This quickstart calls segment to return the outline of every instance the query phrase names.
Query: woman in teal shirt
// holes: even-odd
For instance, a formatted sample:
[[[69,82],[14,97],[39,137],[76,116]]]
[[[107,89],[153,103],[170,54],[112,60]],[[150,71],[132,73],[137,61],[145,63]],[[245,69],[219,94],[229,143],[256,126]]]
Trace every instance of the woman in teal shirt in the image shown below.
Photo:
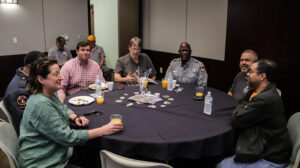
[[[32,65],[26,90],[31,93],[30,97],[27,104],[20,127],[20,133],[19,140],[20,148],[18,154],[18,162],[20,168],[41,167],[66,167],[73,152],[73,146],[83,143],[90,139],[105,135],[112,134],[120,131],[124,128],[122,124],[117,124],[109,123],[101,127],[90,130],[75,130],[70,128],[69,124],[70,121],[74,122],[78,126],[88,126],[89,120],[84,117],[79,117],[62,102],[58,98],[56,91],[62,87],[60,83],[62,79],[59,67],[55,60],[42,60]]]

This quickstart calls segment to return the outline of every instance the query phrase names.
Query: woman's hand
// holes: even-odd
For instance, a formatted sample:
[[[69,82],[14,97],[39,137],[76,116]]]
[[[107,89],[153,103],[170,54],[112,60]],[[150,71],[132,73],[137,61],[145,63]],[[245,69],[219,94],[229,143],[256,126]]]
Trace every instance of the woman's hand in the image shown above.
[[[123,130],[123,124],[121,123],[115,123],[109,122],[109,123],[101,127],[103,131],[103,135],[107,135],[119,132]]]
[[[109,123],[101,127],[90,130],[88,130],[89,134],[89,139],[91,139],[105,135],[108,135],[113,134],[119,132],[123,130],[123,124],[121,123],[115,123],[109,122]]]
[[[81,116],[77,118],[75,118],[75,124],[78,126],[83,126],[81,127],[88,126],[89,122],[90,121],[86,118],[82,116]]]

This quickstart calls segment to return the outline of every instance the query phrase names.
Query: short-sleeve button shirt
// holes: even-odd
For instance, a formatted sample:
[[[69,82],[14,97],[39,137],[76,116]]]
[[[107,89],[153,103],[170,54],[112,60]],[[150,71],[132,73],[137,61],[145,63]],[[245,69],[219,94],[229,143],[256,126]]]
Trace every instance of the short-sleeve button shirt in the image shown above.
[[[172,60],[168,69],[166,73],[167,76],[171,70],[172,71],[173,77],[177,82],[186,83],[194,83],[198,85],[205,86],[207,85],[207,80],[208,76],[205,69],[204,65],[202,62],[195,59],[191,57],[186,64],[182,66],[181,58],[177,58]]]

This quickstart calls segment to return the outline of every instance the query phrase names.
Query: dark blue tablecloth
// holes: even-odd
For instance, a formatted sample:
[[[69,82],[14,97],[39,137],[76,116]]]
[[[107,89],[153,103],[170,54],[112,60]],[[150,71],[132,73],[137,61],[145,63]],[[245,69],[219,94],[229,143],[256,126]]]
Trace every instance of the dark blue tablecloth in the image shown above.
[[[209,116],[203,113],[204,104],[204,100],[197,101],[193,99],[196,85],[192,84],[179,84],[184,88],[182,92],[177,93],[173,91],[168,91],[162,88],[160,83],[156,85],[149,85],[147,89],[154,93],[159,92],[161,96],[168,95],[175,100],[165,107],[160,107],[163,102],[156,103],[156,108],[150,108],[145,104],[138,104],[134,102],[132,106],[128,107],[125,105],[133,101],[126,100],[128,97],[133,96],[135,92],[139,91],[138,86],[125,86],[125,90],[117,90],[115,89],[111,92],[105,94],[105,99],[104,104],[98,104],[94,101],[92,104],[81,106],[75,106],[67,103],[69,99],[75,96],[92,94],[94,92],[89,89],[83,89],[79,92],[67,98],[65,101],[74,112],[80,115],[90,111],[97,110],[102,111],[103,115],[88,117],[90,121],[88,129],[99,127],[109,122],[109,115],[116,113],[123,115],[124,130],[117,134],[101,137],[90,141],[85,145],[108,150],[121,155],[125,155],[134,154],[153,159],[167,161],[176,158],[186,158],[197,159],[204,155],[214,156],[215,155],[226,155],[226,153],[232,153],[234,146],[234,135],[231,125],[231,115],[237,103],[234,99],[223,92],[212,88],[205,88],[205,92],[211,91],[213,96],[212,115]],[[125,93],[129,94],[122,103],[115,103]]]

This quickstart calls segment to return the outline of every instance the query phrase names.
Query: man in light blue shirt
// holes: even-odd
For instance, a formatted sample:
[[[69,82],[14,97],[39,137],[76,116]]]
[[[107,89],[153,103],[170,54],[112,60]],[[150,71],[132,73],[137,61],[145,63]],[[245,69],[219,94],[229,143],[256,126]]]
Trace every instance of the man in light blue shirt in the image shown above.
[[[189,43],[183,41],[180,45],[178,52],[179,52],[180,58],[177,58],[172,60],[166,73],[166,78],[171,72],[173,76],[173,77],[177,82],[186,83],[195,83],[198,85],[202,86],[206,86],[207,84],[207,80],[208,76],[205,69],[204,64],[200,61],[193,58],[191,56],[192,51]]]

